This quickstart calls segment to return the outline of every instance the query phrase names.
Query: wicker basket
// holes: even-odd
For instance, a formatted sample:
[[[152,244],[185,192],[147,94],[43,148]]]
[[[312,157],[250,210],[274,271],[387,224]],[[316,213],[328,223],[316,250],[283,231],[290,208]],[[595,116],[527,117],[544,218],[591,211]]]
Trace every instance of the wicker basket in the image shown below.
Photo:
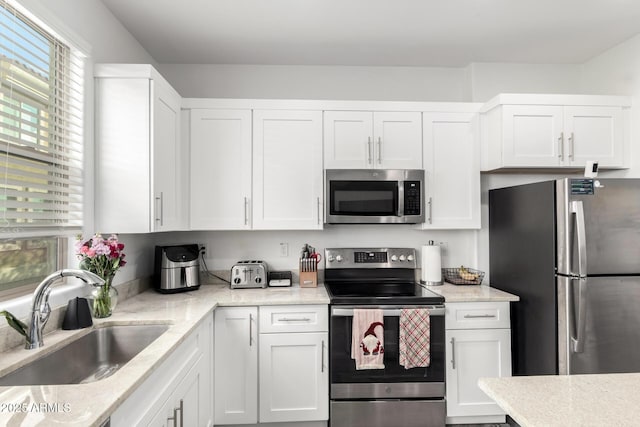
[[[466,268],[467,271],[472,274],[477,275],[476,279],[472,280],[466,279],[461,277],[459,273],[461,268],[442,268],[442,274],[445,281],[452,284],[457,285],[479,285],[481,284],[485,274],[483,271],[476,270],[471,268]]]

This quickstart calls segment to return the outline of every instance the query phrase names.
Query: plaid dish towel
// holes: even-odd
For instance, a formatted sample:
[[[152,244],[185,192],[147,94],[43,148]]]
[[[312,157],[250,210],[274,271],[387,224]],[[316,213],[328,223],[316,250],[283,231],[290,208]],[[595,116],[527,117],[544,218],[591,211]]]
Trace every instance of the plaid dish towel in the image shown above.
[[[400,314],[399,327],[399,363],[407,369],[417,367],[428,367],[430,364],[430,315],[428,309],[402,309]]]

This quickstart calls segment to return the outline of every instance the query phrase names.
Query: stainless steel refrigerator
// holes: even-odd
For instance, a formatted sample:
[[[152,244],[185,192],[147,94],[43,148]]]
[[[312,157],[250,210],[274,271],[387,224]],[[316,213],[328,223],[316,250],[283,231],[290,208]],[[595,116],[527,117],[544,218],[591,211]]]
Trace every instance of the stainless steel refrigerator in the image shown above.
[[[512,304],[512,366],[514,375],[569,374],[627,372],[640,372],[640,179],[566,179],[489,190],[490,272],[491,286],[516,294],[521,300]]]

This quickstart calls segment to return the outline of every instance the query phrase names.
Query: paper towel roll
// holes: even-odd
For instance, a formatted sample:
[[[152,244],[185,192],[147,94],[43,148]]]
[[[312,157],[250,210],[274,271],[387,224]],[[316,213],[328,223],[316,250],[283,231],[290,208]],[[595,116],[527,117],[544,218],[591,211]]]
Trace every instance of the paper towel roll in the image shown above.
[[[431,241],[430,244],[422,246],[422,259],[421,282],[428,285],[442,285],[441,262],[441,249],[439,245],[434,245]]]

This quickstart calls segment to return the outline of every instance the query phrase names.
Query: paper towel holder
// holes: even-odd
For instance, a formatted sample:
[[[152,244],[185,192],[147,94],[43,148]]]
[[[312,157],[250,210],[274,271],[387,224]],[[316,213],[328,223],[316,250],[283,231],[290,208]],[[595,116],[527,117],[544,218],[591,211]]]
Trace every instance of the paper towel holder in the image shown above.
[[[421,277],[420,283],[427,286],[439,286],[444,284],[442,278],[441,249],[439,245],[435,245],[434,240],[429,240],[428,245],[422,246],[422,254]]]

